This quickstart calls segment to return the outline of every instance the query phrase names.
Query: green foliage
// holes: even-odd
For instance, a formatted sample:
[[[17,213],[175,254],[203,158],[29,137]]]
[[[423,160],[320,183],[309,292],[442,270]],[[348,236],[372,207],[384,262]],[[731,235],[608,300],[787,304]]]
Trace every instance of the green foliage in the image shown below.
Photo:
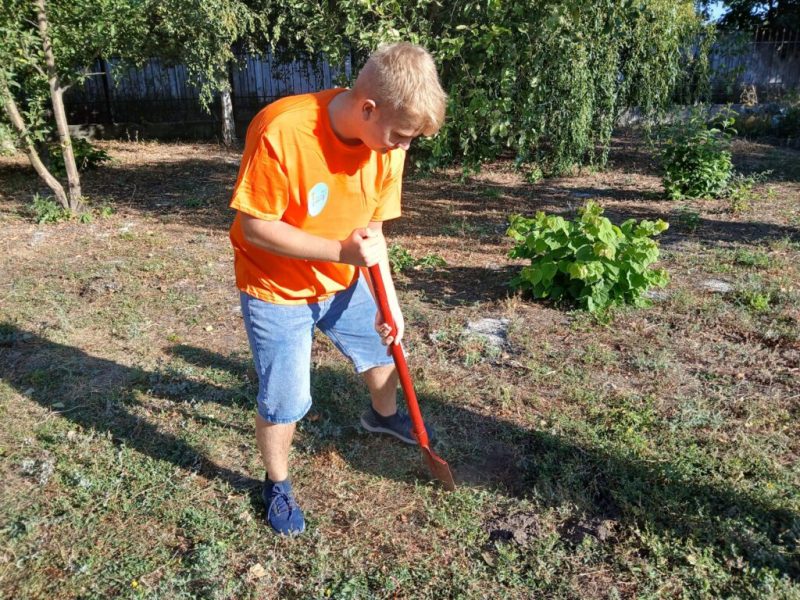
[[[431,253],[433,254],[428,254],[417,260],[415,267],[424,270],[432,270],[444,267],[448,264],[446,262],[439,254]]]
[[[779,127],[781,134],[787,137],[800,138],[800,97],[797,97],[791,105],[786,110],[779,122]]]
[[[49,196],[41,196],[35,193],[31,207],[31,211],[34,219],[37,224],[57,223],[63,221],[69,220],[72,214],[53,198]]]
[[[414,258],[408,250],[399,243],[392,243],[388,249],[389,260],[391,269],[393,273],[399,273],[413,266],[414,262]]]
[[[16,145],[17,141],[14,133],[10,126],[0,120],[0,156],[9,156],[14,154],[16,150]]]
[[[781,100],[780,110],[777,114],[768,111],[737,115],[735,127],[739,135],[750,137],[757,137],[766,136],[792,140],[800,139],[800,95],[796,93]]]
[[[88,75],[87,67],[99,56],[126,55],[125,49],[143,32],[146,25],[140,3],[129,0],[50,0],[46,4],[50,36],[59,80],[62,86],[78,84]],[[31,136],[35,141],[45,140],[54,129],[49,112],[50,92],[46,75],[42,45],[36,26],[36,14],[32,3],[27,0],[4,0],[0,9],[0,83],[5,81],[21,108]]]
[[[678,211],[678,223],[691,233],[694,233],[700,224],[700,216],[699,212],[684,206]]]
[[[726,13],[720,18],[720,25],[726,29],[751,31],[758,27],[786,28],[792,30],[800,29],[800,2],[796,0],[772,0],[768,3],[761,0],[724,0],[723,5]],[[716,4],[718,0],[699,0],[698,5],[707,12],[712,4]]]
[[[258,2],[245,2],[238,0],[146,0],[142,5],[141,11],[150,22],[140,33],[128,53],[137,61],[144,61],[155,56],[160,56],[168,62],[182,63],[186,65],[189,79],[199,90],[200,101],[205,110],[210,110],[215,94],[230,90],[229,75],[229,65],[236,60],[234,44],[241,41],[251,41],[261,29],[258,25]]]
[[[642,296],[649,287],[664,287],[669,280],[666,271],[649,267],[659,258],[658,244],[651,238],[669,228],[666,222],[644,220],[638,223],[632,218],[618,227],[602,215],[604,210],[596,203],[590,200],[579,212],[581,217],[574,221],[540,212],[532,219],[517,215],[511,218],[508,233],[517,243],[510,253],[511,258],[526,258],[531,260],[531,265],[523,268],[519,275],[512,280],[512,286],[530,292],[537,298],[572,298],[582,308],[592,312],[614,305],[629,304],[648,307],[651,302]]]
[[[567,172],[579,164],[604,165],[616,116],[627,107],[639,107],[650,116],[667,105],[684,71],[681,49],[691,47],[703,26],[690,0],[646,0],[634,3],[624,0],[542,2],[531,0],[504,2],[411,0],[407,2],[348,0],[332,3],[311,3],[300,0],[286,0],[262,15],[272,41],[313,54],[321,52],[340,65],[349,52],[356,58],[356,68],[379,43],[407,39],[430,49],[439,64],[442,83],[449,95],[448,118],[442,131],[434,138],[419,141],[413,159],[419,168],[430,168],[458,161],[471,170],[487,160],[512,152],[520,166],[534,165],[545,173]]]
[[[749,175],[744,175],[740,173],[735,173],[731,178],[728,184],[725,195],[728,201],[730,211],[735,214],[746,212],[752,209],[752,205],[757,197],[754,191],[754,187],[758,184],[762,183],[773,171],[766,171]]]
[[[417,269],[430,270],[446,266],[446,261],[440,256],[436,254],[429,254],[419,259],[414,258],[412,254],[404,247],[398,243],[394,243],[389,246],[388,251],[390,266],[393,273],[398,273],[410,269]]]
[[[105,151],[94,146],[87,140],[82,138],[76,138],[72,140],[73,153],[75,157],[76,165],[79,171],[83,171],[95,168],[104,163],[112,159]],[[61,151],[60,144],[54,143],[49,145],[50,153],[50,167],[53,174],[59,176],[65,176],[66,172],[63,155]]]
[[[708,124],[707,111],[700,109],[694,109],[686,121],[678,121],[668,126],[662,134],[665,138],[660,157],[664,173],[662,180],[667,195],[672,199],[699,198],[713,198],[723,196],[733,172],[730,149],[730,139],[736,133],[732,128],[734,120],[729,113],[725,113],[714,122]]]
[[[107,218],[112,216],[116,212],[113,206],[105,204],[99,208],[98,213],[101,218]]]

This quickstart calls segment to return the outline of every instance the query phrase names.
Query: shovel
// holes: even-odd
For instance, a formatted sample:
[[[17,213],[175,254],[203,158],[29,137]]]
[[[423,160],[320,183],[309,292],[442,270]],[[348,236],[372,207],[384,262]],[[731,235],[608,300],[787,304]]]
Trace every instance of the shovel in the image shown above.
[[[424,459],[433,477],[442,482],[447,490],[451,491],[455,490],[455,483],[448,464],[430,449],[430,444],[411,379],[407,363],[401,345],[392,341],[390,348],[404,394],[412,424],[412,431],[423,454]],[[389,308],[388,301],[379,265],[374,265],[368,268],[378,302],[378,306],[385,323],[389,325],[392,337],[396,335],[397,330]]]

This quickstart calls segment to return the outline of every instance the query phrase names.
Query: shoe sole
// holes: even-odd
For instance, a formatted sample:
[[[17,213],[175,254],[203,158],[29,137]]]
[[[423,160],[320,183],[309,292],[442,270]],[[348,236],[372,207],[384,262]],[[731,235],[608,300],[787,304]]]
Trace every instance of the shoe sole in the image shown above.
[[[395,431],[387,428],[380,427],[376,427],[371,425],[361,416],[360,422],[363,428],[372,433],[384,433],[392,436],[405,443],[409,445],[418,445],[416,440],[407,438],[399,434]]]
[[[281,537],[294,537],[299,535],[303,533],[306,528],[304,523],[302,529],[298,530],[293,530],[287,533],[281,532],[274,528],[268,523],[271,530],[277,535]]]

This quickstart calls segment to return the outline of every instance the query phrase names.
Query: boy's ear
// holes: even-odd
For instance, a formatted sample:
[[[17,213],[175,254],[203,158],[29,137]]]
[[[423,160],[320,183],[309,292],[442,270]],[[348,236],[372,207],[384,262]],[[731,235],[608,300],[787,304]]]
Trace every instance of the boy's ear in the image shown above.
[[[368,120],[372,116],[377,106],[375,101],[371,99],[364,99],[361,107],[363,119]]]

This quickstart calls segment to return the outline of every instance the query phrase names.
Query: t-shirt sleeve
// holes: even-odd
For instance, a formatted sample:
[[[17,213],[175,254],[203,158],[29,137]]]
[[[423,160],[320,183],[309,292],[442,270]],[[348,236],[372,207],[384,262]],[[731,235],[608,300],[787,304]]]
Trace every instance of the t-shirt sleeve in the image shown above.
[[[255,147],[250,149],[246,148],[230,204],[230,207],[257,218],[268,220],[277,220],[282,217],[289,203],[289,185],[286,172],[267,136],[260,136]]]
[[[379,196],[379,201],[372,218],[373,221],[385,221],[399,217],[401,214],[401,202],[402,180],[406,152],[399,149],[393,151],[388,154],[389,162],[389,167],[386,172]]]

